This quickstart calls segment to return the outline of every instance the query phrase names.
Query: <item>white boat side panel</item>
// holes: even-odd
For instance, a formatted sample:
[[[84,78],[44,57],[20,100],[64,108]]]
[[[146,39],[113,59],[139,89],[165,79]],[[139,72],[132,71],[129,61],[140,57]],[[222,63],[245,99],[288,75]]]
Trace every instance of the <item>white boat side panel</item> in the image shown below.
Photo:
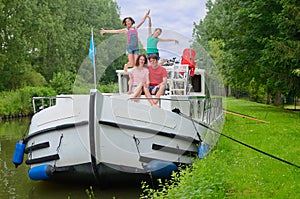
[[[182,140],[174,139],[157,135],[150,134],[144,133],[140,131],[135,131],[123,129],[116,128],[107,126],[101,126],[101,134],[103,135],[101,141],[101,149],[99,149],[99,153],[101,150],[101,161],[112,164],[127,165],[140,168],[142,164],[139,160],[140,156],[144,156],[149,158],[158,159],[174,162],[181,160],[186,163],[190,163],[192,158],[176,153],[171,153],[152,149],[152,144],[157,144],[171,148],[192,151],[196,150],[191,143]]]
[[[88,116],[89,108],[88,110],[89,102],[89,95],[69,95],[64,98],[57,98],[56,105],[42,110],[34,115],[31,121],[30,129],[29,134],[33,133],[37,131],[49,128],[56,126],[84,121],[88,121]]]
[[[126,165],[130,167],[133,167],[142,168],[140,163],[139,161],[139,157],[135,143],[133,138],[129,135],[113,127],[107,127],[103,128],[100,128],[101,134],[102,134],[100,142],[102,147],[98,149],[98,153],[101,153],[101,161],[107,163],[115,164],[120,165]]]
[[[90,146],[88,130],[88,125],[85,125],[87,126],[73,128],[64,132],[58,155],[59,154],[61,158],[57,163],[57,166],[73,165],[85,163],[90,162],[91,158],[90,151]]]
[[[28,146],[32,146],[40,143],[49,142],[49,147],[37,150],[34,151],[28,154],[29,159],[34,159],[48,156],[58,154],[60,159],[55,162],[56,166],[66,166],[80,164],[90,162],[90,147],[88,133],[88,125],[79,127],[66,129],[61,131],[55,131],[47,134],[43,134],[35,137],[29,140]],[[53,165],[55,161],[48,162]],[[45,164],[44,162],[40,164]]]
[[[134,105],[136,105],[137,104],[128,103],[127,105],[123,103],[120,101],[121,102],[114,103],[113,110],[114,115],[117,117],[124,118],[132,120],[132,122],[137,121],[145,122],[148,126],[151,122],[151,124],[161,125],[170,128],[174,129],[176,127],[176,123],[175,120],[169,117],[166,117],[165,112],[162,110],[157,108],[153,108],[149,107],[148,111],[146,111],[146,112],[139,107]],[[122,106],[123,108],[120,107]]]

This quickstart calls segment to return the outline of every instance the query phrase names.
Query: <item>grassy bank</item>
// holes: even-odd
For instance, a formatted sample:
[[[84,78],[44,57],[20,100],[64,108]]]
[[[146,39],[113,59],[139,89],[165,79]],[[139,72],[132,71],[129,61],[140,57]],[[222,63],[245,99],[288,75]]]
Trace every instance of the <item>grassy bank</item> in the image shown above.
[[[241,145],[225,137],[221,136],[218,144],[212,153],[203,160],[197,160],[194,165],[192,171],[184,171],[185,175],[175,177],[175,181],[156,191],[149,188],[143,188],[149,192],[143,197],[168,198],[274,198],[300,198],[300,168],[284,163]],[[300,166],[300,112],[287,111],[277,107],[231,98],[226,98],[226,109],[230,111],[236,112],[255,117],[267,121],[263,123],[237,116],[226,114],[226,118],[223,133],[240,141]],[[173,185],[180,183],[176,187]]]

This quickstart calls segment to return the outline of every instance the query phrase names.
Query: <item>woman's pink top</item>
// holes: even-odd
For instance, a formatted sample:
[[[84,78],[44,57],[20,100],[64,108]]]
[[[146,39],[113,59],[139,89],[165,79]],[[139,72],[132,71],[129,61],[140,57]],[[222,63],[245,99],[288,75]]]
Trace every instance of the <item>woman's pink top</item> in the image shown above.
[[[133,77],[133,85],[137,85],[141,83],[145,84],[147,80],[147,76],[149,75],[149,71],[148,69],[144,67],[141,69],[137,67],[134,67],[130,72],[130,76]]]

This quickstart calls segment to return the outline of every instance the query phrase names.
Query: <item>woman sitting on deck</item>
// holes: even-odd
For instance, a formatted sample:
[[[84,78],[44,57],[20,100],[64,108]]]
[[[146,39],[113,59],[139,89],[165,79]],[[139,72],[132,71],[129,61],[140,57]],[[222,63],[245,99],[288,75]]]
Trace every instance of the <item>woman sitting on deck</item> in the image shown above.
[[[136,61],[135,66],[130,72],[129,75],[130,79],[128,83],[129,87],[129,89],[128,94],[129,94],[133,93],[131,97],[133,98],[137,98],[141,96],[143,89],[144,86],[148,87],[150,82],[149,79],[149,72],[147,68],[146,69],[147,63],[147,59],[145,55],[139,55]]]

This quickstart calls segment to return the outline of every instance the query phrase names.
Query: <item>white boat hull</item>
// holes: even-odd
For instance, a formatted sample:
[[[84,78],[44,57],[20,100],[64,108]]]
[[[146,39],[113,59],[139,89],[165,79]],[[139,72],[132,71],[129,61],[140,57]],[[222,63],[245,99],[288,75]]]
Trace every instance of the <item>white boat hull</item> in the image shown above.
[[[212,148],[217,141],[218,136],[208,130],[201,122],[189,118],[191,103],[186,96],[176,100],[170,96],[161,103],[162,108],[154,108],[143,102],[137,103],[120,96],[105,96],[93,89],[89,95],[69,95],[57,96],[56,105],[40,111],[33,116],[28,136],[25,138],[26,148],[28,155],[26,162],[32,169],[47,165],[53,169],[48,179],[67,179],[72,180],[77,179],[87,181],[100,181],[108,177],[117,179],[122,175],[133,174],[147,176],[152,168],[151,164],[156,160],[178,166],[190,164],[197,155],[198,146],[204,141]],[[221,112],[214,123],[218,125],[222,123],[223,117]],[[180,113],[173,112],[174,107],[180,109]],[[202,119],[207,120],[202,113]]]

